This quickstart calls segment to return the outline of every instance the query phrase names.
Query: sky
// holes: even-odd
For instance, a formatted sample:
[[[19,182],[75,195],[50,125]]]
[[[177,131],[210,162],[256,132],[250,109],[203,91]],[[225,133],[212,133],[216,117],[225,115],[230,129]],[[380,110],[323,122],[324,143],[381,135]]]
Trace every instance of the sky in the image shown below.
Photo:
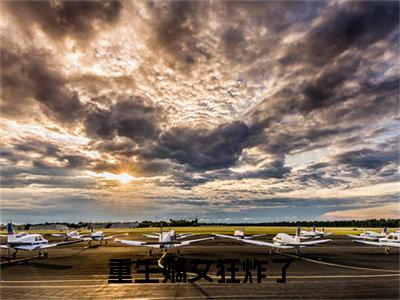
[[[1,221],[30,222],[165,220],[172,218],[197,218],[203,222],[248,222],[353,219],[400,217],[398,164],[399,158],[399,2],[305,1],[250,2],[208,1],[63,1],[2,1],[1,5],[1,126]]]

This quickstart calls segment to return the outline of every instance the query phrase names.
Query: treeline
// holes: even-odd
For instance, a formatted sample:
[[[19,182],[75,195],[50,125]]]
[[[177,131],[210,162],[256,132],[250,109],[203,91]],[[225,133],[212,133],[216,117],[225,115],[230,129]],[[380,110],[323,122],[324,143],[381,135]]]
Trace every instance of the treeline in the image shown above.
[[[344,220],[322,221],[316,221],[318,220],[310,221],[302,221],[290,222],[286,221],[278,222],[247,223],[200,223],[199,226],[224,226],[228,225],[241,226],[269,226],[298,227],[296,226],[305,227],[310,227],[314,226],[321,227],[385,227],[396,228],[400,227],[400,219],[369,219],[367,220]]]
[[[357,220],[345,220],[323,221],[313,220],[315,221],[305,221],[287,222],[289,221],[273,222],[247,223],[221,223],[217,222],[209,223],[199,223],[197,218],[193,220],[177,219],[169,219],[169,221],[147,221],[138,222],[137,227],[158,227],[162,224],[163,227],[186,227],[209,226],[272,226],[295,227],[299,226],[302,227],[310,227],[314,226],[321,227],[379,227],[400,228],[400,219],[379,219]],[[51,223],[45,223],[35,225],[62,225],[67,226],[70,228],[91,228],[92,223],[88,222],[70,223],[61,222]],[[111,228],[111,223],[104,222],[105,228]],[[28,230],[31,224],[26,224],[24,229]],[[103,223],[95,223],[93,224],[103,224]]]
[[[164,227],[194,227],[199,226],[198,219],[191,220],[179,219],[177,220],[171,219],[168,221],[143,221],[139,223],[139,227],[158,227],[162,225]]]

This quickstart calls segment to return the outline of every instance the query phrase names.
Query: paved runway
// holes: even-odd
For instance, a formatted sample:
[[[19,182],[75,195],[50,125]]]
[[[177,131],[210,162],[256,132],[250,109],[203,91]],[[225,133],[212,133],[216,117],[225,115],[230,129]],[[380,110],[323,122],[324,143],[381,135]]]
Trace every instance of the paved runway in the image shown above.
[[[270,254],[269,249],[244,245],[221,239],[206,242],[182,249],[177,253],[175,248],[162,262],[164,266],[167,258],[178,257],[190,260],[200,259],[209,261],[211,265],[208,274],[213,282],[202,279],[191,283],[142,283],[108,284],[110,258],[151,259],[157,260],[160,256],[160,252],[155,251],[153,256],[149,256],[149,249],[123,246],[113,243],[99,247],[87,247],[86,243],[70,245],[49,250],[49,258],[43,259],[36,258],[9,264],[5,259],[6,251],[2,251],[1,278],[1,299],[43,299],[68,298],[72,299],[95,298],[101,299],[108,298],[169,299],[173,298],[188,299],[198,298],[211,299],[307,298],[354,299],[377,298],[399,299],[399,254],[397,250],[389,254],[385,254],[382,248],[355,245],[343,237],[333,237],[334,241],[326,245],[302,249],[300,259],[293,250]],[[221,276],[217,276],[218,267],[216,263],[218,259],[240,259],[237,265],[236,278],[242,283],[217,283]],[[252,271],[253,283],[244,283],[245,275],[242,262],[247,259],[253,263],[255,259],[267,261],[265,273],[267,277],[259,285],[256,278],[256,269]],[[287,259],[293,258],[292,264],[288,267],[286,283],[276,283],[281,276],[283,263],[273,263],[273,259]],[[137,274],[134,264],[131,268],[133,281],[145,275]],[[150,274],[152,279],[164,280],[163,273]],[[226,279],[229,279],[229,263],[225,263]],[[34,254],[20,252],[19,259]],[[195,274],[188,270],[187,279],[193,278]]]

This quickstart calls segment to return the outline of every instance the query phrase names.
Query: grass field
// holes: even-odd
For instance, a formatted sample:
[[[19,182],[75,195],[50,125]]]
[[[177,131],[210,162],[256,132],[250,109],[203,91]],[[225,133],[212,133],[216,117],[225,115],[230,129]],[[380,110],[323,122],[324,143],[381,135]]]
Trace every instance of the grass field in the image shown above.
[[[240,226],[200,226],[198,227],[178,227],[174,228],[177,233],[211,234],[215,233],[222,234],[233,234],[234,230],[244,228]],[[296,230],[296,227],[281,227],[259,226],[245,226],[244,229],[246,234],[276,234],[282,232],[290,234],[294,234]],[[154,232],[159,232],[161,228],[155,227],[153,228],[129,228],[99,229],[95,229],[95,231],[102,231],[109,234],[124,233],[128,233],[132,235],[137,235],[146,234]],[[343,227],[326,227],[325,231],[335,235],[356,234],[362,233],[366,230],[370,230],[378,232],[381,232],[382,228],[365,228],[357,227],[359,228]],[[29,230],[28,233],[50,234],[63,232],[60,230]],[[90,233],[90,230],[82,229],[80,233]],[[302,227],[302,230],[312,230],[312,227]],[[393,232],[397,229],[389,229],[389,232]],[[164,227],[163,230],[169,230],[169,227]],[[0,234],[4,234],[6,232],[1,230]],[[322,230],[319,226],[317,229]]]

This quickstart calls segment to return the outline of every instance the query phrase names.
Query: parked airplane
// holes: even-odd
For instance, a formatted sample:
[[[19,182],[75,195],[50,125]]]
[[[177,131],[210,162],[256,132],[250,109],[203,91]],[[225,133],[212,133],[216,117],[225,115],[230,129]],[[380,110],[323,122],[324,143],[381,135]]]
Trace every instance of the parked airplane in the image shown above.
[[[386,237],[387,233],[387,227],[386,227],[384,228],[383,228],[381,233],[379,233],[372,231],[366,231],[364,232],[359,235],[350,235],[352,234],[346,235],[352,238],[366,240],[373,241],[377,241],[381,238],[382,238]]]
[[[67,228],[66,231],[66,233],[56,234],[52,234],[52,236],[57,237],[62,237],[66,239],[64,240],[73,239],[82,239],[83,237],[83,235],[78,232],[80,231],[69,231],[69,228]]]
[[[390,247],[400,248],[400,232],[394,232],[396,233],[391,233],[386,236],[387,237],[380,238],[376,241],[356,240],[352,240],[353,242],[363,244],[375,246],[385,247],[385,251],[389,253],[390,253]]]
[[[241,229],[243,230],[235,230],[233,236],[232,235],[214,234],[215,236],[219,237],[232,239],[236,240],[251,239],[262,236],[265,236],[265,234],[260,234],[248,236],[245,235],[244,228]]]
[[[81,238],[81,240],[85,241],[89,241],[89,244],[91,244],[91,241],[100,241],[100,245],[102,245],[102,243],[104,240],[106,245],[109,239],[110,240],[119,237],[128,235],[128,233],[110,236],[108,236],[102,231],[96,231],[95,233],[92,226],[91,231],[92,231],[90,235],[88,236],[86,235]]]
[[[242,242],[254,245],[282,249],[296,249],[298,254],[300,252],[300,248],[311,246],[324,243],[332,241],[330,240],[332,239],[316,240],[302,242],[300,239],[300,228],[297,228],[296,234],[294,237],[289,235],[285,233],[278,233],[273,239],[273,243],[269,242],[260,241],[249,239],[242,239]]]
[[[7,223],[7,244],[3,245],[0,245],[0,248],[4,249],[8,249],[8,257],[12,248],[16,251],[12,255],[13,259],[15,259],[17,254],[17,250],[34,251],[39,251],[39,256],[41,256],[41,251],[44,250],[44,257],[49,256],[46,249],[63,245],[80,242],[81,240],[72,241],[56,243],[49,244],[47,240],[43,238],[41,234],[29,234],[24,232],[17,234],[15,232],[12,223]]]
[[[325,233],[324,227],[323,229],[322,227],[322,231],[316,230],[316,228],[314,225],[312,231],[301,230],[300,233],[300,237],[303,238],[319,238],[327,236],[331,234],[332,233]]]
[[[161,227],[160,233],[154,236],[148,235],[144,235],[152,238],[158,238],[157,242],[136,241],[130,240],[126,240],[116,239],[113,241],[132,246],[143,246],[153,248],[158,248],[165,249],[173,247],[179,247],[186,246],[193,243],[209,240],[213,239],[213,237],[202,238],[198,239],[181,241],[186,236],[177,237],[174,230],[171,230],[167,232],[163,232]],[[149,253],[152,254],[152,248]]]
[[[177,232],[173,229],[169,230],[169,232],[170,235],[172,240],[176,240],[183,239],[188,237],[197,235],[198,234],[184,233],[175,233]],[[155,233],[157,232],[150,234],[144,234],[142,235],[149,238],[158,239],[159,239],[161,233]]]

